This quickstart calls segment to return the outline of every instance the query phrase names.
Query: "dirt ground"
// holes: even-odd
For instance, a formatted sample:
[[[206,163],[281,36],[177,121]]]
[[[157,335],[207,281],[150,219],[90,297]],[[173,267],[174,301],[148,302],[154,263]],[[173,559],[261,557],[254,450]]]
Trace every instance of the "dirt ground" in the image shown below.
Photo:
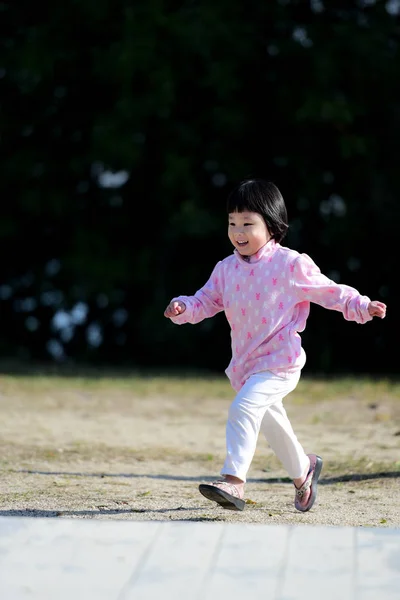
[[[293,506],[293,486],[264,439],[260,437],[245,493],[247,503],[244,512],[226,511],[202,497],[198,491],[198,483],[216,480],[224,459],[226,413],[233,396],[228,383],[204,384],[199,380],[186,382],[181,386],[163,381],[136,381],[87,383],[83,380],[38,379],[2,377],[0,381],[1,460],[0,493],[0,515],[104,519],[203,521],[400,527],[400,386],[354,382],[337,385],[303,381],[285,401],[285,406],[299,439],[307,451],[319,453],[325,461],[317,501],[310,513],[298,513]]]

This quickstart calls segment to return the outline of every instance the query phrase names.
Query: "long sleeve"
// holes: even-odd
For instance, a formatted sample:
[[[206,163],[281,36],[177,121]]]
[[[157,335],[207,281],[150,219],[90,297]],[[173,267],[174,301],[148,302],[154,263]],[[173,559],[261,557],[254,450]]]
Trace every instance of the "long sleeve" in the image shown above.
[[[222,294],[222,285],[219,262],[214,269],[207,283],[192,296],[185,296],[183,295],[173,298],[172,301],[182,301],[186,306],[186,310],[182,314],[172,318],[173,323],[180,325],[187,323],[194,324],[198,323],[205,319],[213,316],[224,309]]]
[[[345,319],[351,321],[355,321],[362,324],[373,319],[368,312],[368,307],[370,300],[367,296],[363,296],[355,289],[349,286],[341,284],[337,284],[321,273],[319,268],[307,254],[300,254],[291,266],[292,276],[292,280],[296,296],[300,302],[305,301],[312,302],[320,305],[325,308],[342,312]]]

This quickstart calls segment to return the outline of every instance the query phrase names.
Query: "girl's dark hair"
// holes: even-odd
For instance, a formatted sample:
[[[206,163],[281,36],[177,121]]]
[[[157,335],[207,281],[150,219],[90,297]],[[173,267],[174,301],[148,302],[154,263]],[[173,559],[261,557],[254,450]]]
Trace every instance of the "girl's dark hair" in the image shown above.
[[[284,239],[288,229],[288,219],[287,212],[284,200],[279,190],[274,183],[260,179],[249,179],[241,182],[230,194],[227,201],[227,214],[235,212],[256,212],[262,216],[267,226],[270,235],[279,243]]]

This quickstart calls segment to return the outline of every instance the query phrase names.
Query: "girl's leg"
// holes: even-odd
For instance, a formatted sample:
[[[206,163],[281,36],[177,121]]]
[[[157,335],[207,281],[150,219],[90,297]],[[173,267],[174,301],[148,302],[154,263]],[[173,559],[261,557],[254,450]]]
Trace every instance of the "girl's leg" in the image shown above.
[[[296,387],[300,374],[294,375],[288,379],[283,379],[269,372],[264,372],[250,377],[233,401],[229,410],[226,432],[227,455],[221,473],[224,477],[223,481],[215,482],[210,485],[201,484],[198,489],[207,498],[216,502],[225,508],[233,510],[243,510],[245,505],[244,498],[244,483],[255,452],[259,433],[261,427],[269,443],[292,477],[297,488],[295,505],[298,510],[306,511],[310,509],[316,497],[316,485],[322,464],[321,459],[313,455],[313,461],[319,460],[317,472],[295,436],[282,404],[282,399]],[[297,496],[301,496],[301,501]]]
[[[308,456],[305,453],[294,432],[281,400],[268,408],[264,416],[261,426],[261,430],[272,449],[290,476],[296,484],[300,485],[306,477],[310,463]]]
[[[234,399],[229,410],[226,433],[227,456],[221,473],[224,477],[223,481],[214,482],[210,484],[200,484],[199,489],[200,493],[208,499],[216,502],[226,509],[235,510],[243,510],[245,505],[244,496],[244,485],[247,473],[254,455],[261,424],[265,413],[272,403],[279,401],[290,391],[288,381],[278,377],[269,372],[251,376]]]
[[[268,371],[251,376],[237,395],[230,407],[226,429],[226,436],[227,456],[221,474],[225,476],[226,481],[239,485],[246,481],[246,476],[255,452],[260,428],[266,414],[273,405],[280,403],[284,397],[296,387],[300,375],[295,375],[289,379],[283,379]],[[305,470],[307,459],[303,450],[299,460]],[[300,453],[301,447],[298,443]]]
[[[295,500],[295,508],[300,511],[305,512],[311,509],[316,499],[317,491],[317,486],[323,463],[322,458],[314,454],[306,455],[293,430],[281,401],[269,407],[264,416],[262,423],[261,428],[268,442],[292,479],[296,489]]]

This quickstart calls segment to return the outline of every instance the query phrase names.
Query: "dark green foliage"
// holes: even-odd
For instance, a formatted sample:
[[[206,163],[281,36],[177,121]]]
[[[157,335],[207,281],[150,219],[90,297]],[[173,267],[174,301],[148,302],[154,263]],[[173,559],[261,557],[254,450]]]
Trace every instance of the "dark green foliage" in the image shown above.
[[[391,338],[400,325],[396,307],[399,209],[398,140],[400,132],[399,55],[399,18],[389,12],[395,3],[273,1],[269,2],[188,1],[66,0],[61,3],[34,5],[23,2],[0,2],[1,198],[0,241],[0,355],[45,359],[58,340],[67,359],[145,365],[196,366],[222,370],[229,360],[229,331],[221,315],[196,327],[175,327],[163,317],[163,309],[173,295],[195,292],[206,280],[216,262],[231,252],[226,236],[225,199],[232,184],[251,175],[272,179],[284,193],[291,223],[287,244],[312,256],[324,272],[370,296],[388,303],[388,319],[361,327],[344,322],[341,316],[314,307],[304,338],[309,370],[329,372],[341,371],[398,372],[397,361],[391,353]],[[88,314],[71,321],[71,311],[80,301],[88,307]],[[100,184],[110,171],[122,185],[110,188]]]

